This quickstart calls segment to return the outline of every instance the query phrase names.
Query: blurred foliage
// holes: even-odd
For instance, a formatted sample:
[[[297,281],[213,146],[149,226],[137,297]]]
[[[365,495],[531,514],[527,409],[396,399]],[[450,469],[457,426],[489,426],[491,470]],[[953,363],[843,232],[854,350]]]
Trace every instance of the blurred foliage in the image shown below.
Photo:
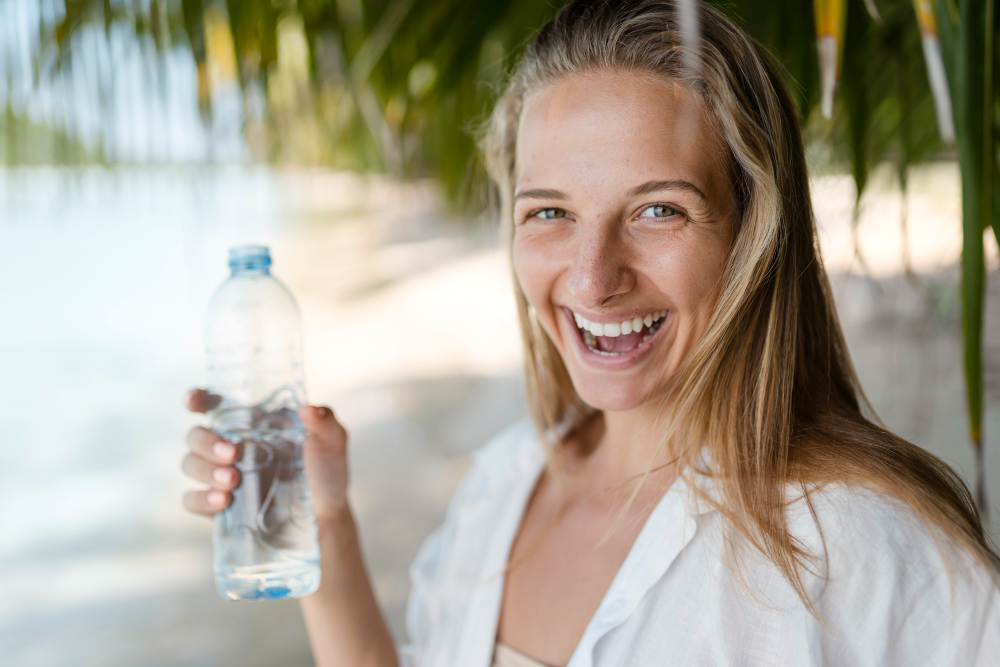
[[[118,30],[141,43],[155,73],[155,61],[172,48],[186,48],[197,64],[197,97],[203,120],[210,125],[219,91],[229,87],[240,91],[244,139],[256,159],[278,163],[321,164],[356,170],[379,170],[403,177],[430,176],[439,179],[454,203],[481,206],[482,173],[476,164],[472,129],[485,117],[507,71],[534,31],[559,8],[552,0],[36,0],[51,10],[39,24],[34,70],[37,77],[75,67],[93,67],[72,45],[83,30],[99,28],[109,37]],[[962,178],[965,237],[962,277],[966,369],[972,439],[981,453],[982,395],[981,349],[984,274],[983,231],[995,221],[998,143],[997,57],[995,0],[711,0],[768,49],[783,66],[802,117],[810,153],[853,174],[859,203],[874,165],[887,161],[895,165],[905,192],[908,166],[944,154],[958,156]],[[815,16],[834,17],[840,79],[830,120],[820,114],[822,88]],[[929,38],[940,52],[935,58],[947,73],[957,144],[942,145],[925,56]],[[917,8],[925,12],[919,25]]]
[[[216,91],[235,83],[243,96],[244,135],[254,157],[263,161],[326,165],[357,170],[384,170],[400,176],[434,176],[455,196],[475,190],[473,128],[485,116],[506,72],[536,28],[556,11],[558,4],[544,0],[491,0],[487,2],[440,0],[57,0],[63,14],[58,21],[41,24],[35,71],[43,73],[46,53],[55,52],[57,69],[88,65],[72,49],[72,38],[87,26],[102,26],[108,36],[117,27],[154,46],[145,52],[153,60],[179,44],[190,51],[198,67],[198,104],[207,123],[211,119]],[[805,123],[807,140],[827,159],[850,169],[862,192],[872,167],[885,159],[906,166],[941,152],[913,0],[880,0],[877,19],[872,19],[864,0],[845,0],[847,25],[836,110],[832,122],[819,117],[820,86],[812,5],[798,1],[752,0],[714,1],[775,55],[783,65]]]
[[[269,162],[324,165],[357,170],[383,170],[399,176],[433,176],[442,182],[454,201],[480,189],[472,130],[485,116],[506,72],[536,28],[557,11],[558,3],[545,0],[491,0],[487,3],[449,0],[37,0],[54,6],[58,21],[39,21],[35,76],[75,67],[94,67],[73,48],[73,39],[88,27],[100,26],[108,36],[118,29],[146,45],[145,56],[153,62],[178,45],[191,53],[197,66],[199,107],[206,123],[210,122],[219,90],[236,85],[242,97],[243,134],[254,158]],[[904,168],[942,152],[913,0],[878,0],[876,19],[865,0],[835,0],[846,12],[840,87],[832,120],[823,119],[818,112],[821,90],[812,4],[794,0],[712,0],[772,52],[782,64],[803,117],[807,138],[816,154],[851,171],[862,192],[873,166],[887,159]],[[147,69],[155,76],[155,61]]]
[[[90,163],[97,161],[98,157],[95,153],[66,133],[53,128],[12,114],[8,108],[0,126],[0,154],[4,159],[0,160],[0,164],[19,165],[41,165],[50,163],[53,157],[61,164]]]
[[[153,46],[147,57],[156,59],[178,44],[188,49],[196,62],[199,107],[206,124],[211,122],[217,91],[235,83],[243,98],[244,137],[255,159],[268,162],[327,165],[352,170],[382,170],[398,176],[434,176],[444,184],[453,201],[469,202],[468,195],[480,189],[466,177],[474,161],[473,123],[484,116],[502,80],[505,64],[556,9],[539,0],[494,0],[479,2],[400,0],[125,0],[65,0],[63,18],[50,26],[42,26],[36,68],[54,51],[59,69],[90,65],[73,49],[73,36],[97,24],[109,35],[120,27]]]

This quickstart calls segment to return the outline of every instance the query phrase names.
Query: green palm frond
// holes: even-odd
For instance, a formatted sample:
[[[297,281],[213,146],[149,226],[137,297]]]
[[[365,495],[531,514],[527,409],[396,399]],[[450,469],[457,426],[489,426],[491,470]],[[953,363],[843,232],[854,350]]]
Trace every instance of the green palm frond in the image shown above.
[[[980,508],[985,509],[982,432],[983,410],[982,343],[985,282],[984,232],[990,226],[998,233],[994,195],[997,166],[996,62],[997,56],[995,35],[998,27],[994,0],[960,0],[956,8],[940,1],[936,10],[954,104],[959,163],[962,183],[963,245],[961,279],[964,361],[971,437],[977,456],[977,492]]]

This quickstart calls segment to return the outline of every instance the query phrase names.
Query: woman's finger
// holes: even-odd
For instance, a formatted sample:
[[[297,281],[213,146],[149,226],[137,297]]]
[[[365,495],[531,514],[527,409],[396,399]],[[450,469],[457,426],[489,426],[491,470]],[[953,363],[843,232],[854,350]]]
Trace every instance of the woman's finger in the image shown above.
[[[222,397],[211,393],[203,389],[198,388],[190,391],[186,398],[186,406],[188,410],[195,412],[204,413],[213,409],[219,405]]]
[[[237,469],[230,466],[219,466],[205,460],[193,453],[187,453],[182,462],[182,470],[188,477],[212,485],[215,489],[230,490],[238,486],[240,477]]]
[[[337,453],[343,453],[346,449],[347,432],[336,419],[331,409],[325,406],[303,406],[299,411],[299,416],[307,430],[311,439],[322,448]]]
[[[344,510],[347,506],[347,492],[349,473],[347,462],[347,434],[330,409],[324,406],[305,406],[298,412],[308,432],[303,444],[303,458],[307,482],[311,491],[314,511],[317,518],[342,516]]]
[[[225,491],[215,489],[207,491],[195,491],[187,492],[183,497],[183,504],[186,509],[195,513],[211,516],[227,507],[231,500],[231,494]]]
[[[201,427],[194,427],[187,434],[186,441],[191,452],[208,461],[224,465],[229,465],[236,461],[240,448],[235,444],[227,441],[211,430]]]

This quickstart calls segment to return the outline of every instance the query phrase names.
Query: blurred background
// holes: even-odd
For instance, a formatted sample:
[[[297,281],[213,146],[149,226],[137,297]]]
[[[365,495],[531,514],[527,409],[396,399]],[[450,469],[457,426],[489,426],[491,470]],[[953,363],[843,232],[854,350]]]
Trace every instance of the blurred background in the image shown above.
[[[211,523],[181,509],[183,433],[203,420],[182,409],[185,391],[204,382],[201,322],[210,295],[228,274],[226,249],[245,242],[271,246],[274,274],[289,286],[302,307],[310,400],[333,406],[351,433],[352,498],[376,591],[401,642],[410,560],[439,521],[476,447],[525,414],[519,337],[507,264],[473,138],[517,52],[559,3],[519,0],[474,3],[445,0],[176,0],[0,0],[0,430],[0,662],[13,665],[312,665],[297,602],[223,602],[212,588]],[[944,124],[920,3],[852,0],[781,12],[783,3],[734,2],[723,6],[783,62],[803,115],[821,245],[855,364],[876,411],[890,429],[947,460],[973,487],[982,469],[990,531],[1000,538],[1000,275],[994,231],[992,205],[969,212],[972,182],[984,175],[969,166],[974,111],[955,103]],[[954,19],[930,2],[939,63],[950,76],[944,97],[982,99],[993,109],[994,15],[971,16],[970,2],[957,2]],[[828,109],[816,40],[839,39],[841,82]],[[967,73],[971,55],[952,46],[968,21],[981,28],[979,84]],[[832,29],[822,22],[824,11],[841,18]]]

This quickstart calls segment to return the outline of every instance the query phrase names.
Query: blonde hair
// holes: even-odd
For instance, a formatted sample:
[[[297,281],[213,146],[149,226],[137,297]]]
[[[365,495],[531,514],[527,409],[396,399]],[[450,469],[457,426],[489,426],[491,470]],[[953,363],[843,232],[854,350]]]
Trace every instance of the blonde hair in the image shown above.
[[[728,152],[739,218],[713,313],[703,336],[682,365],[676,391],[677,400],[663,433],[663,444],[698,443],[673,450],[683,475],[707,474],[717,479],[718,503],[734,535],[741,535],[778,567],[811,610],[799,569],[809,557],[790,532],[786,515],[786,485],[793,484],[806,491],[833,482],[876,488],[906,502],[939,535],[958,544],[994,573],[1000,560],[989,545],[971,495],[962,480],[942,461],[864,417],[861,406],[874,416],[852,366],[818,250],[804,151],[796,112],[775,65],[763,49],[718,10],[698,2],[699,45],[691,49],[678,25],[678,3],[668,0],[623,1],[581,0],[569,3],[538,32],[513,73],[492,114],[481,144],[489,172],[498,189],[502,221],[510,248],[518,123],[527,96],[561,77],[598,69],[653,74],[683,85],[703,102]],[[578,397],[556,347],[539,324],[515,278],[514,284],[525,351],[526,378],[530,409],[541,434],[565,433],[567,424],[581,426],[593,410]],[[698,470],[696,457],[702,443],[707,447],[713,470]]]

